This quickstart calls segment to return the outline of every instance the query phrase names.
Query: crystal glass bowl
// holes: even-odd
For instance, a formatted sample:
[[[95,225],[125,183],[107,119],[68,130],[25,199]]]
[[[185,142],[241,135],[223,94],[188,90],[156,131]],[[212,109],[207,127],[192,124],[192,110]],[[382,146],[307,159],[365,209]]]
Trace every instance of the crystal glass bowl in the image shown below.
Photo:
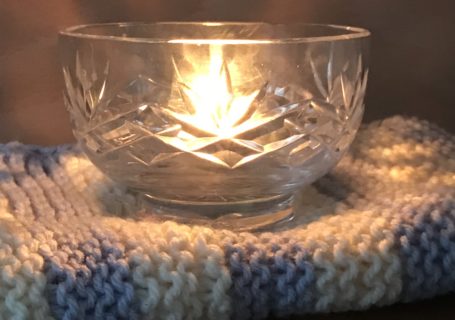
[[[109,177],[141,194],[145,210],[191,221],[207,221],[224,226],[247,228],[261,227],[291,217],[293,196],[297,190],[321,177],[340,160],[352,141],[361,121],[364,107],[363,103],[368,73],[368,31],[358,28],[329,25],[296,24],[292,25],[276,25],[261,23],[116,23],[72,27],[60,33],[60,44],[65,84],[65,102],[70,113],[75,136],[91,161]]]

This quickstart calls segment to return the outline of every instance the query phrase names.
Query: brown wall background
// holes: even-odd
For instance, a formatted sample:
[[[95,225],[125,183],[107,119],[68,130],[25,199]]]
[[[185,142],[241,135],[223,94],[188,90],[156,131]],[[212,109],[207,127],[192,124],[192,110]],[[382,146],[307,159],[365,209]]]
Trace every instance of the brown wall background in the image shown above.
[[[56,43],[58,30],[70,25],[96,22],[137,21],[204,20],[263,21],[279,23],[304,22],[336,23],[360,26],[370,29],[373,33],[371,69],[367,99],[365,122],[397,114],[413,115],[433,121],[455,133],[455,1],[445,0],[272,0],[88,0],[73,1],[65,0],[28,1],[0,0],[0,142],[18,140],[26,143],[45,144],[57,144],[73,141],[67,114],[62,101],[62,80],[58,63]]]

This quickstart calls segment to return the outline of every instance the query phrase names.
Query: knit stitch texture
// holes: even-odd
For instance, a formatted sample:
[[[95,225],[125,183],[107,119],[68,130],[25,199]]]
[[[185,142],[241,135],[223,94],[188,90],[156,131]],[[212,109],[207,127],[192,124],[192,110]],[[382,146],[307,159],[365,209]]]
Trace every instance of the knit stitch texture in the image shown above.
[[[332,172],[301,192],[295,221],[273,232],[255,233],[240,233],[128,216],[123,213],[137,205],[137,199],[124,188],[104,177],[75,146],[41,147],[12,143],[0,146],[0,319],[260,319],[270,316],[285,316],[290,314],[353,310],[431,297],[455,290],[455,137],[425,121],[395,117],[371,124],[361,129],[350,151]]]

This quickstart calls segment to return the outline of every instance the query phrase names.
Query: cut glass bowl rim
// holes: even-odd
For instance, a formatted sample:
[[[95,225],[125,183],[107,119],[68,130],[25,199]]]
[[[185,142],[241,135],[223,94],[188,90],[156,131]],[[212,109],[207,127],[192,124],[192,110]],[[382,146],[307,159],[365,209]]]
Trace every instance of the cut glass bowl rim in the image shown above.
[[[160,44],[209,44],[213,43],[238,45],[265,44],[289,44],[343,41],[362,38],[367,38],[372,34],[368,30],[363,28],[343,25],[329,24],[304,23],[282,24],[276,24],[260,22],[152,22],[118,22],[116,23],[102,23],[78,25],[69,27],[59,32],[60,36],[85,39],[139,43]],[[196,26],[200,27],[223,26],[264,26],[275,27],[284,26],[299,27],[303,28],[307,27],[319,27],[334,31],[342,32],[341,34],[333,35],[306,36],[294,37],[260,38],[249,39],[246,37],[224,39],[220,38],[186,38],[178,39],[150,37],[123,36],[104,34],[94,34],[86,31],[87,29],[99,27],[113,30],[127,27],[146,26],[148,25],[153,26],[163,25],[176,26]]]

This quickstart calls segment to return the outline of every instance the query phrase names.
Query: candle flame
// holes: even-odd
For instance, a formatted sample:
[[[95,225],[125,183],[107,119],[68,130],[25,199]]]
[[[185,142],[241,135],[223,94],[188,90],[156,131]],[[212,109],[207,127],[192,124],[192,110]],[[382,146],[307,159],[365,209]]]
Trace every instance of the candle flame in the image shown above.
[[[174,116],[180,120],[197,128],[217,136],[227,138],[233,136],[235,132],[234,128],[246,117],[251,106],[259,91],[258,90],[246,95],[241,95],[234,93],[232,86],[231,75],[227,64],[223,57],[222,47],[218,45],[210,45],[210,60],[208,68],[200,66],[194,74],[189,76],[189,80],[182,83],[182,92],[190,103],[193,108],[193,114],[188,114],[174,113]]]

